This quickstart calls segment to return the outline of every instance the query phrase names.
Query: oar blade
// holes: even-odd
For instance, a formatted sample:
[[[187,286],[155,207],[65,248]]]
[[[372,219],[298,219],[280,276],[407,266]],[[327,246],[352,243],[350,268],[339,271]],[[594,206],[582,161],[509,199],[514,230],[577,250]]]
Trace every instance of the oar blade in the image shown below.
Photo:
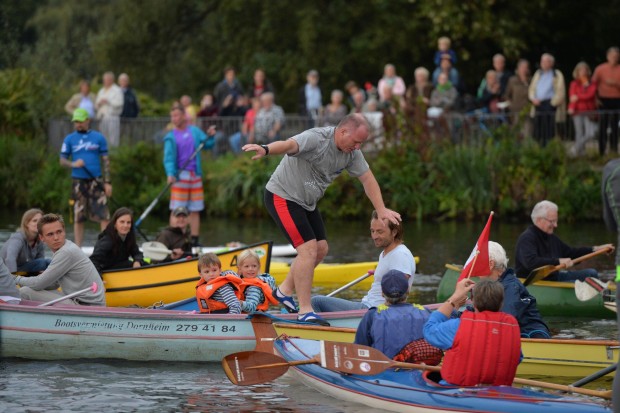
[[[381,373],[392,366],[394,362],[385,356],[382,352],[371,347],[349,343],[322,341],[321,346],[321,351],[322,355],[321,362],[322,367],[343,373],[363,375],[373,375]]]
[[[222,359],[222,366],[226,375],[231,382],[236,385],[250,385],[263,383],[274,380],[284,374],[288,369],[289,365],[281,365],[264,368],[253,368],[263,365],[286,362],[284,359],[271,353],[255,351],[246,351],[228,355]]]
[[[546,266],[540,267],[531,271],[531,272],[528,276],[523,283],[524,287],[543,279],[553,272],[556,271],[556,267],[552,265],[548,265]]]
[[[586,301],[591,299],[595,297],[604,291],[608,287],[608,282],[604,283],[597,279],[591,277],[587,277],[585,281],[575,280],[575,295],[579,301]]]

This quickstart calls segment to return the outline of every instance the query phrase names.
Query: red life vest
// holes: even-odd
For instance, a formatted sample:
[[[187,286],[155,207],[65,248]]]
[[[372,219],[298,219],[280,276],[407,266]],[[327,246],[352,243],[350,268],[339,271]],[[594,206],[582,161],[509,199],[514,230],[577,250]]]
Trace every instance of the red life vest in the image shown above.
[[[240,289],[241,297],[244,297],[245,293],[245,289],[250,286],[254,286],[258,287],[262,290],[265,300],[256,307],[257,310],[262,311],[266,311],[271,303],[273,305],[278,305],[279,303],[272,295],[272,290],[268,283],[258,278],[243,278],[242,283]]]
[[[230,274],[226,274],[206,282],[201,277],[196,286],[196,296],[199,308],[201,313],[210,313],[215,311],[227,309],[228,308],[225,303],[212,299],[211,296],[221,287],[226,284],[230,284],[232,286],[236,296],[241,299],[240,287],[243,281],[239,277]]]
[[[479,384],[494,385],[512,385],[520,359],[520,330],[517,320],[511,315],[501,312],[472,312],[468,311],[462,314],[460,324],[455,337],[452,348],[445,353],[441,374],[444,379],[452,384],[460,386],[474,386]]]

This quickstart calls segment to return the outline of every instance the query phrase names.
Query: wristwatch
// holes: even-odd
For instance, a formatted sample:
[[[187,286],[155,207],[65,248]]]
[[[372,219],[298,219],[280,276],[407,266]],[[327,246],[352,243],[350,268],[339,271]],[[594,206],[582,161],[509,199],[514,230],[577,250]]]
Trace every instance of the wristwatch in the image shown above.
[[[265,156],[269,155],[269,149],[268,145],[264,144],[259,145],[265,150]]]

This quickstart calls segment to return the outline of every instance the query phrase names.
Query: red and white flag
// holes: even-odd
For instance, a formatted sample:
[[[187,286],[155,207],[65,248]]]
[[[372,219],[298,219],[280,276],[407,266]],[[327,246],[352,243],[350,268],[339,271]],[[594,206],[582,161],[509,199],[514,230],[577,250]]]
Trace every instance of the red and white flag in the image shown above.
[[[486,276],[490,275],[491,271],[489,267],[489,263],[488,244],[491,224],[494,212],[491,212],[487,222],[471,254],[467,260],[457,282],[463,279],[472,276]]]

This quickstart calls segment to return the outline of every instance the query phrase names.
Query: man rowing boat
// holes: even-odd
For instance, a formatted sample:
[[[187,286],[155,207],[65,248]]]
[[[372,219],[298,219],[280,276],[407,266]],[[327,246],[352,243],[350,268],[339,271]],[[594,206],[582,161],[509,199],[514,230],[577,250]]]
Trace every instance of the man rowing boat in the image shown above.
[[[366,118],[359,114],[352,114],[345,117],[336,127],[314,128],[283,141],[278,141],[265,145],[249,144],[244,146],[242,150],[257,152],[251,159],[257,159],[272,154],[285,154],[265,188],[265,204],[271,215],[298,253],[285,280],[274,292],[274,297],[291,312],[299,312],[298,320],[326,325],[328,323],[314,312],[311,303],[311,291],[314,269],[323,259],[327,253],[328,247],[325,227],[316,202],[322,198],[327,187],[346,169],[351,176],[357,177],[363,185],[366,195],[373,205],[380,219],[396,223],[401,220],[400,214],[385,207],[380,188],[360,149],[361,145],[368,139],[370,127]],[[292,297],[293,290],[298,294],[299,310]]]
[[[572,247],[563,242],[554,232],[558,225],[558,206],[554,203],[547,200],[543,200],[535,205],[531,214],[533,224],[522,233],[517,241],[515,255],[515,270],[518,277],[526,277],[534,270],[547,265],[555,266],[560,265],[567,269],[573,266],[573,260],[592,252],[604,249],[614,249],[613,244],[607,244],[589,247]],[[565,270],[556,271],[545,279],[551,281],[568,281],[583,280],[588,277],[599,277],[595,268],[569,271]]]

